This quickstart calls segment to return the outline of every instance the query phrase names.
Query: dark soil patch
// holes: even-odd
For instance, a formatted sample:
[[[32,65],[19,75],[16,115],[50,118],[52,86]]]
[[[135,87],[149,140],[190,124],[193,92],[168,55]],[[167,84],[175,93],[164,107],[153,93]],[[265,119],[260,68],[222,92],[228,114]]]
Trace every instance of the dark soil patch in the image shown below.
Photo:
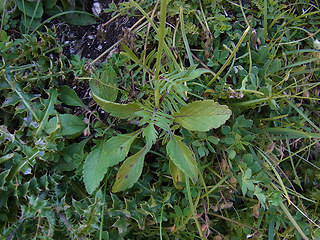
[[[103,12],[103,9],[106,9],[111,1],[96,0],[87,4],[86,9],[92,9],[94,5],[92,4],[100,4],[102,11],[99,15],[99,19],[97,19],[97,23],[93,25],[83,26],[70,25],[59,20],[52,21],[52,28],[55,27],[59,39],[62,44],[65,44],[63,54],[68,57],[72,55],[78,55],[90,59],[95,59],[98,57],[118,41],[122,38],[124,30],[132,26],[136,21],[136,19],[132,17],[124,16],[119,17],[113,21],[106,25],[105,25],[111,18],[111,14]],[[108,53],[97,62],[99,66],[108,57]],[[116,51],[117,48],[111,51],[112,52]]]
[[[124,16],[119,17],[107,24],[106,24],[112,17],[110,13],[103,12],[103,9],[108,8],[108,4],[115,1],[107,0],[94,0],[96,1],[87,2],[87,6],[84,7],[88,12],[92,11],[94,4],[100,4],[102,11],[99,15],[99,20],[97,17],[97,24],[85,26],[80,26],[68,24],[58,19],[53,20],[51,23],[51,29],[55,29],[59,42],[64,45],[63,50],[63,54],[70,59],[72,55],[78,55],[82,58],[83,57],[94,60],[102,54],[122,38],[125,30],[131,27],[136,21],[136,19],[132,17]],[[63,83],[68,85],[75,90],[80,99],[89,107],[95,104],[89,92],[89,87],[87,82],[82,81],[80,82],[74,79],[74,76],[70,76],[68,81]],[[117,45],[112,50],[98,60],[95,65],[100,66],[112,53],[119,52]],[[72,108],[72,113],[77,115],[77,114],[81,113],[82,109],[77,107]],[[102,120],[106,117],[105,113],[101,112],[99,107],[98,111]],[[60,111],[64,111],[62,105]],[[121,1],[117,1],[118,4]]]

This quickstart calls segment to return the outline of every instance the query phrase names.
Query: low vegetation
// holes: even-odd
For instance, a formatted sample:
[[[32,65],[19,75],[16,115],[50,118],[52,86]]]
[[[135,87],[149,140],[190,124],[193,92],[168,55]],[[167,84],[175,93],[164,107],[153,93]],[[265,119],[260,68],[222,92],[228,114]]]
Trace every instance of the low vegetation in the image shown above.
[[[107,26],[105,22],[88,12],[88,7],[81,1],[49,1],[7,0],[0,4],[1,17],[0,38],[0,154],[0,233],[3,239],[247,239],[320,239],[319,215],[320,187],[320,130],[319,87],[320,58],[319,1],[276,1],[270,0],[240,1],[132,0],[110,4],[104,11],[115,21],[122,17],[134,19],[135,24],[127,27],[118,42],[94,59],[85,59],[78,55],[68,56],[64,50],[66,44],[58,36],[55,25],[63,22],[69,24]]]

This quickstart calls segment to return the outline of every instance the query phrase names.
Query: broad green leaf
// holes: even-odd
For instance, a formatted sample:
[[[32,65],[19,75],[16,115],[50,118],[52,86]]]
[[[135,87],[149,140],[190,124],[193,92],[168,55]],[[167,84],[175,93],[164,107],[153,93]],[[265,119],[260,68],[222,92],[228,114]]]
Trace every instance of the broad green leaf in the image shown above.
[[[84,108],[87,108],[87,106],[82,102],[78,96],[75,91],[68,86],[66,85],[64,85],[59,88],[59,97],[64,104],[71,106],[76,106]]]
[[[81,11],[82,12],[76,11],[78,12],[74,12],[71,16],[71,18],[70,19],[70,15],[64,16],[62,16],[62,19],[66,22],[73,25],[85,26],[90,25],[96,24],[95,16],[94,15],[87,12]]]
[[[6,32],[2,29],[2,31],[0,33],[0,42],[9,42],[10,40],[10,36],[8,36]],[[0,87],[2,84],[6,84],[8,83],[4,82],[0,84]],[[0,9],[0,11],[1,13],[2,11]],[[1,6],[0,8],[1,9]]]
[[[57,1],[58,0],[44,0],[43,3],[45,8],[51,8],[55,6]]]
[[[106,156],[102,147],[106,144],[102,141],[100,141],[92,150],[86,158],[85,161],[83,168],[83,178],[87,192],[91,194],[96,190],[107,171],[108,169],[108,165],[105,159]]]
[[[117,98],[118,92],[116,77],[116,73],[113,69],[112,67],[109,67],[103,71],[99,79],[92,80],[89,82],[91,90],[96,95],[103,99],[114,102]]]
[[[166,147],[167,153],[169,157],[179,169],[183,171],[187,176],[191,178],[193,182],[196,182],[198,177],[198,169],[197,164],[193,157],[193,154],[189,148],[182,142],[182,138],[178,136],[174,135],[172,135],[172,136]]]
[[[244,177],[244,179],[250,179],[252,175],[252,171],[249,167],[245,172]]]
[[[58,163],[54,168],[60,171],[70,171],[75,169],[82,163],[84,156],[84,147],[90,138],[85,139],[79,143],[74,143],[65,148],[62,152],[63,157],[63,161],[59,164]]]
[[[172,160],[170,160],[169,163],[169,170],[172,177],[174,186],[178,189],[183,189],[183,186],[179,184],[181,183],[185,183],[185,176],[183,172],[176,166]]]
[[[41,18],[43,14],[43,7],[42,2],[41,0],[38,4],[38,1],[33,1],[33,2],[22,0],[17,0],[18,9],[25,14],[30,17],[37,18]]]
[[[84,129],[86,128],[86,124],[78,117],[74,115],[68,114],[60,114],[59,117],[60,122],[59,123],[61,128],[61,135],[66,136],[75,136],[81,134]],[[58,122],[57,121],[57,117],[52,117],[49,121],[46,127],[45,131],[49,134],[55,130],[56,130]]]
[[[196,101],[182,107],[181,106],[180,112],[174,115],[175,121],[185,128],[192,131],[207,131],[213,128],[218,128],[228,120],[232,113],[228,107],[224,105],[220,105],[212,100],[206,100],[202,101]]]
[[[104,146],[104,152],[106,156],[105,159],[109,167],[113,166],[124,160],[128,153],[131,145],[140,132],[136,132],[132,134],[124,134],[110,138],[106,143]]]
[[[83,173],[84,181],[87,191],[90,194],[94,192],[99,185],[105,174],[108,168],[115,165],[124,160],[128,153],[132,143],[138,135],[139,132],[136,132],[132,134],[121,135],[110,138],[109,140],[103,143],[98,144],[86,158],[85,161]]]
[[[68,136],[81,134],[86,127],[86,124],[78,117],[74,115],[68,114],[61,114],[60,117],[62,130],[61,134],[65,136]]]
[[[133,118],[135,113],[138,111],[142,110],[141,109],[139,105],[135,103],[124,104],[120,104],[108,101],[101,98],[96,95],[92,92],[92,97],[103,110],[111,114],[111,116],[118,117],[124,119],[129,118]]]
[[[132,187],[138,180],[142,172],[144,160],[145,156],[148,151],[148,147],[146,145],[145,147],[131,157],[127,158],[121,166],[118,172],[116,177],[116,181],[113,186],[112,188],[112,192],[119,192],[127,189]]]
[[[154,129],[154,124],[150,124],[145,128],[143,130],[143,137],[145,137],[147,145],[150,147],[156,142],[158,135],[158,134],[155,128]]]

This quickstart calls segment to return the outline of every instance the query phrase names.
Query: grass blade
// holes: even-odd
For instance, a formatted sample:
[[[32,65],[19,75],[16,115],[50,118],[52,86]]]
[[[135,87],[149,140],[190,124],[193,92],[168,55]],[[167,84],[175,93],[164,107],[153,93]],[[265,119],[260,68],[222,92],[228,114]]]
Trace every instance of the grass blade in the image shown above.
[[[286,215],[294,226],[299,233],[303,238],[304,240],[308,240],[309,239],[304,233],[293,217],[290,213],[285,205],[281,202],[280,205],[281,208]]]
[[[247,27],[247,28],[240,39],[232,53],[228,58],[224,64],[213,78],[214,79],[211,79],[207,85],[208,87],[212,85],[212,84],[219,76],[228,65],[233,57],[234,57],[240,46],[250,29],[250,26]]]

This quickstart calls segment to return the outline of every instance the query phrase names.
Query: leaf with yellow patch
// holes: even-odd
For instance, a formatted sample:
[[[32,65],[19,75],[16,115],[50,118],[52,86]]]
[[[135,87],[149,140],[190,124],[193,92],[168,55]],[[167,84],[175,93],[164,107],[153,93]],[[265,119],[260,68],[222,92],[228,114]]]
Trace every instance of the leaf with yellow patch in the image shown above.
[[[132,187],[138,180],[142,172],[144,160],[145,156],[149,149],[146,145],[144,148],[143,148],[138,152],[124,161],[119,170],[116,177],[116,181],[113,186],[112,188],[112,192],[119,192],[127,189]]]

